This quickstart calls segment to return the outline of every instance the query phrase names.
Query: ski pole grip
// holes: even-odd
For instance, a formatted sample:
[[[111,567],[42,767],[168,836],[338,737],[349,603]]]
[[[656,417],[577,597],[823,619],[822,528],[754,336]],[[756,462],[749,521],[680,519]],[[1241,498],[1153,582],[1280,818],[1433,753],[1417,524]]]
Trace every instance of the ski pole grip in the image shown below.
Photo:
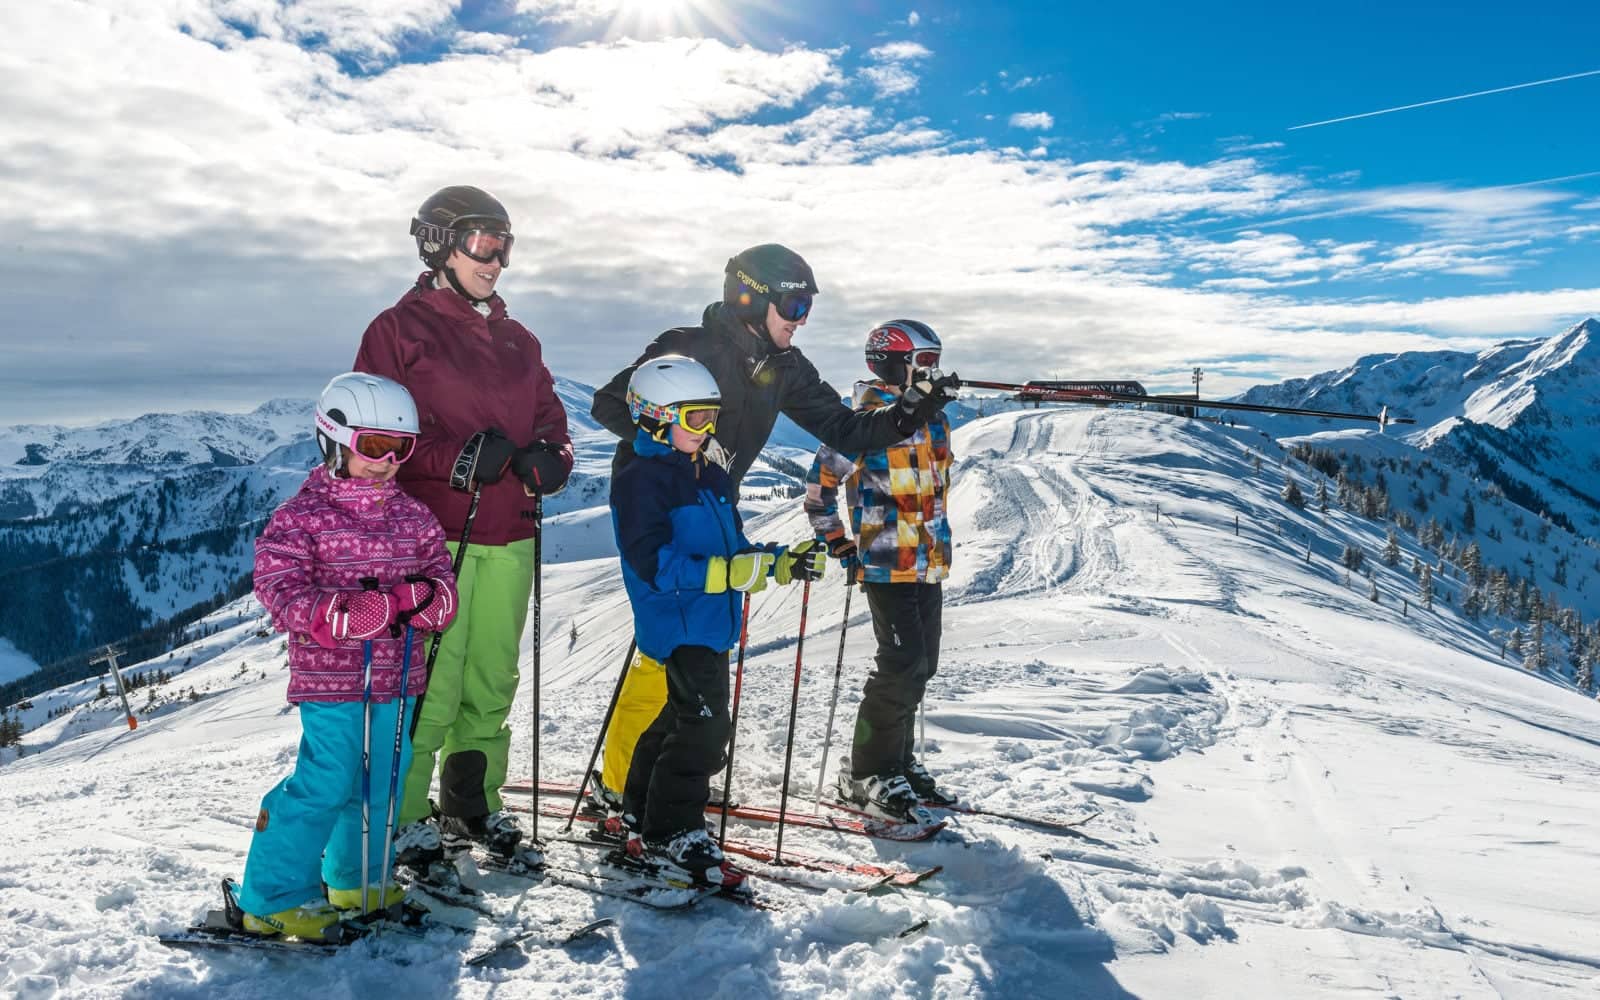
[[[484,432],[479,431],[469,438],[456,459],[450,477],[451,488],[465,492],[471,492],[476,470],[476,465],[485,437]]]

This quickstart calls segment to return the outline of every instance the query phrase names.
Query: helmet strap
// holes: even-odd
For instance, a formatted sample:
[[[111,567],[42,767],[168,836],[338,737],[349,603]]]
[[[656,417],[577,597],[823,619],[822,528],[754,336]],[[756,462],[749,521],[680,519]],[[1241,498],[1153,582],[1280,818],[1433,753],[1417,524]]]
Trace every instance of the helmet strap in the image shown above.
[[[451,287],[461,296],[469,301],[475,307],[487,302],[489,298],[481,298],[471,295],[461,284],[454,273],[453,269],[446,265],[441,265],[438,271],[442,272]]]

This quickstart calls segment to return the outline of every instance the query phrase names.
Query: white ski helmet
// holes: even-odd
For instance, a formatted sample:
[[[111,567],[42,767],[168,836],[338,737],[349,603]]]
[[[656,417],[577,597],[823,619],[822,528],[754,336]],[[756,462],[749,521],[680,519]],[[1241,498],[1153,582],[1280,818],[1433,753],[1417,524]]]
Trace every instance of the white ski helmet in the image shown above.
[[[720,406],[720,390],[714,377],[704,365],[694,359],[677,355],[664,355],[639,364],[630,379],[627,396],[630,414],[635,423],[657,440],[664,441],[671,426],[679,421],[682,408],[689,405]]]
[[[350,372],[334,377],[322,391],[317,402],[315,421],[318,443],[331,471],[338,472],[343,464],[338,445],[351,446],[358,429],[393,432],[414,436],[419,434],[418,414],[414,401],[404,386],[387,377],[359,372]]]

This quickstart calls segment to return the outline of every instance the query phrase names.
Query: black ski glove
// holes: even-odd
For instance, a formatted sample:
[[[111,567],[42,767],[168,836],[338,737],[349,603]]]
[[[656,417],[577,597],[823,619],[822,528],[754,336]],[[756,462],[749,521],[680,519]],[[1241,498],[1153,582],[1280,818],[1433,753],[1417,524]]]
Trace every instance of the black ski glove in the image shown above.
[[[482,486],[491,485],[500,481],[517,450],[516,445],[496,428],[489,428],[474,436],[481,439],[475,455],[469,455],[472,445],[471,440],[457,460],[458,464],[470,463],[470,472],[464,478],[471,489],[473,485]]]
[[[895,419],[896,428],[904,435],[909,436],[926,424],[948,403],[956,398],[956,391],[962,382],[954,373],[947,375],[938,369],[919,368],[913,372],[911,384],[903,391],[896,406]]]
[[[512,460],[513,471],[523,483],[529,495],[538,494],[548,495],[557,492],[566,484],[570,471],[565,455],[565,446],[547,441],[537,441],[517,451]]]

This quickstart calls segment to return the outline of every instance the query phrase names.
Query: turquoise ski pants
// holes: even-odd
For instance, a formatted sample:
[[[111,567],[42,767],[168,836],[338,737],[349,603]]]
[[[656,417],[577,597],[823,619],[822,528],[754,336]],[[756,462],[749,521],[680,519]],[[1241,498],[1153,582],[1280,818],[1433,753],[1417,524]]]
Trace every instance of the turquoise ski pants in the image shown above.
[[[244,912],[263,916],[323,898],[322,882],[335,890],[361,887],[361,811],[363,704],[359,702],[305,702],[298,705],[303,730],[294,770],[265,795],[257,818],[238,900]],[[368,883],[376,890],[382,871],[389,782],[394,746],[396,702],[371,703],[371,785]],[[411,756],[410,739],[402,739],[399,771],[403,776]],[[406,699],[407,726],[415,699]]]

